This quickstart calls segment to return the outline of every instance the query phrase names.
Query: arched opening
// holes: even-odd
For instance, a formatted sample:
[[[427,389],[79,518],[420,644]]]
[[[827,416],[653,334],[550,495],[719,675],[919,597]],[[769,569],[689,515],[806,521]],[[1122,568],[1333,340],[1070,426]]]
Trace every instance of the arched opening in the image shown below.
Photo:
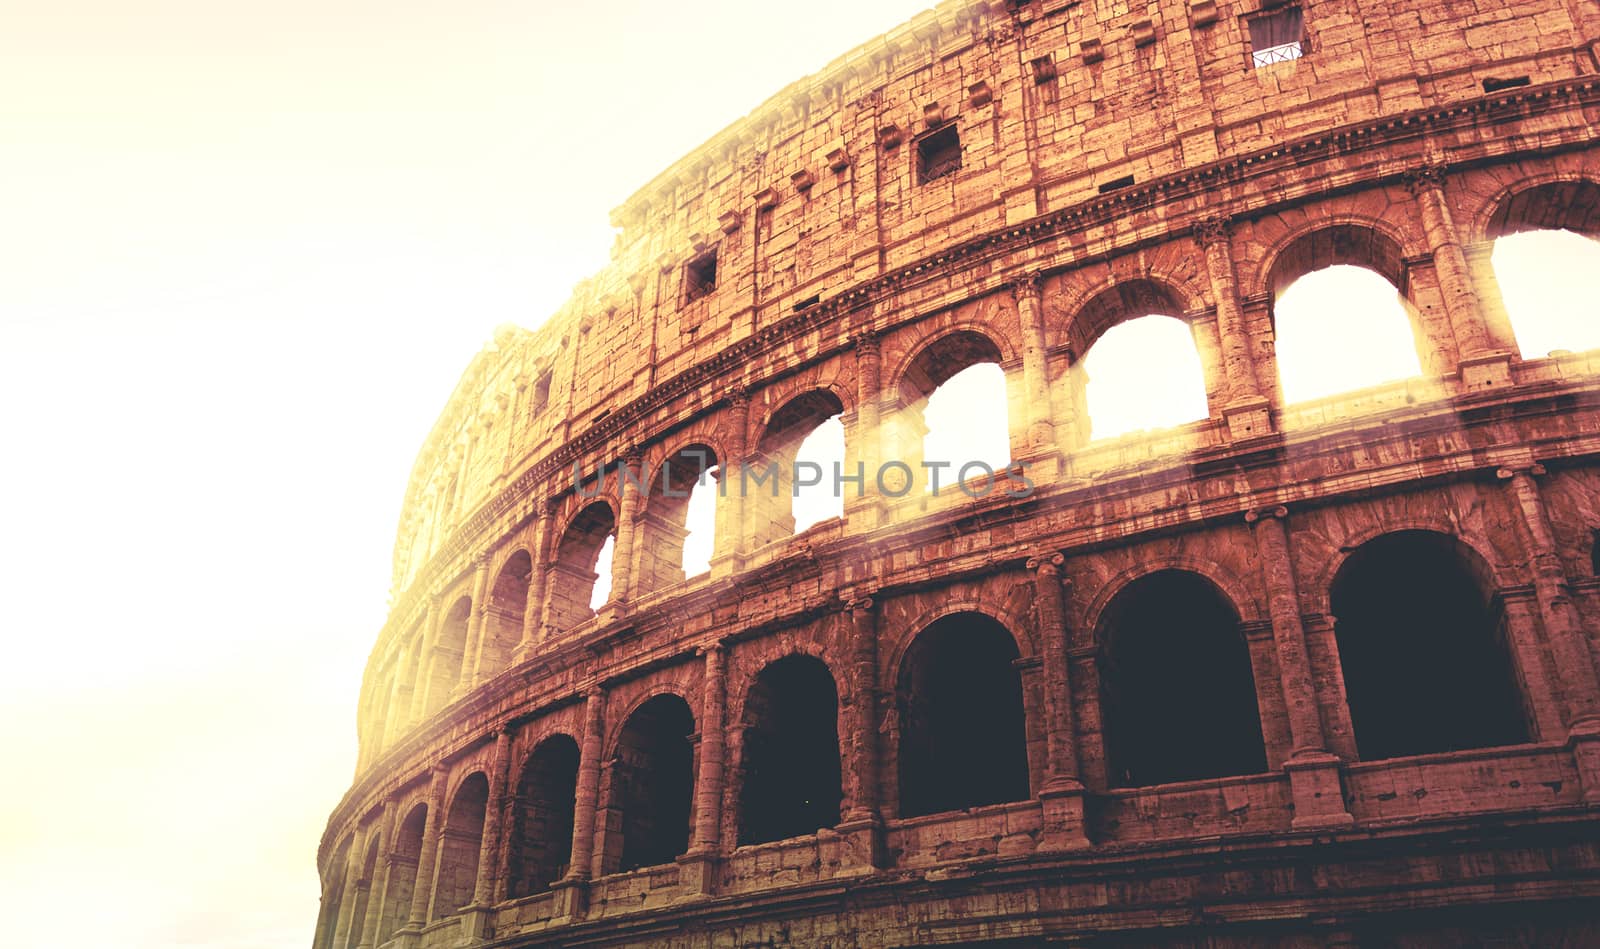
[[[388,884],[384,896],[384,902],[377,940],[379,945],[390,939],[408,920],[410,908],[417,883],[418,867],[426,825],[427,805],[419,803],[412,808],[401,823],[396,836]]]
[[[1600,348],[1600,321],[1593,319],[1594,300],[1600,299],[1600,185],[1586,180],[1545,184],[1514,194],[1500,204],[1490,221],[1488,235],[1494,244],[1489,262],[1522,358],[1540,358],[1557,351],[1583,351]]]
[[[430,677],[427,693],[426,712],[431,715],[448,703],[452,691],[460,681],[463,671],[472,604],[469,597],[460,597],[451,607],[440,624],[429,665]]]
[[[526,614],[528,589],[532,570],[532,558],[526,550],[517,550],[506,562],[500,571],[491,589],[483,637],[482,653],[479,665],[480,676],[486,679],[492,677],[510,666],[513,653],[521,639]]]
[[[324,892],[325,896],[320,913],[320,937],[317,949],[334,949],[338,918],[346,895],[344,887],[350,853],[354,840],[348,836],[339,846],[329,866],[331,875]]]
[[[596,608],[593,604],[598,582],[602,576],[610,577],[609,558],[603,557],[604,550],[614,547],[615,518],[611,506],[604,501],[595,501],[582,509],[565,530],[558,545],[554,561],[548,572],[547,587],[549,623],[558,631],[570,630],[594,616]]]
[[[719,461],[711,447],[697,444],[683,448],[667,458],[651,480],[649,498],[640,522],[644,540],[639,553],[639,591],[646,592],[667,587],[708,569],[714,545],[716,481]]]
[[[838,700],[835,682],[825,664],[811,656],[785,656],[762,669],[746,697],[742,720],[744,728],[741,760],[738,841],[740,845],[762,843],[807,835],[839,823],[842,792],[837,722]]]
[[[622,730],[608,768],[610,812],[605,823],[608,841],[603,862],[606,873],[670,863],[688,849],[694,777],[694,749],[690,739],[696,725],[687,702],[675,695],[659,695],[647,701],[630,715]]]
[[[1026,799],[1030,794],[1025,722],[1016,643],[1008,630],[993,618],[971,611],[942,617],[920,633],[908,648],[900,669],[897,692],[900,733],[898,761],[899,817],[910,817]]]
[[[568,873],[574,824],[574,812],[580,752],[577,742],[565,735],[556,735],[542,741],[529,757],[517,786],[514,808],[514,828],[510,841],[508,895],[513,898],[541,893]]]
[[[899,382],[899,406],[884,419],[884,463],[903,462],[912,474],[905,491],[944,492],[956,490],[956,482],[964,472],[968,481],[984,482],[988,471],[1003,469],[1011,460],[1010,415],[1005,375],[1000,366],[1002,355],[997,343],[981,333],[963,330],[939,338],[919,352]],[[899,497],[904,473],[885,471],[885,493]]]
[[[1084,404],[1088,413],[1091,439],[1107,439],[1142,431],[1164,429],[1207,418],[1208,410],[1205,374],[1190,326],[1173,315],[1154,314],[1128,319],[1109,328],[1092,344],[1083,361]]]
[[[743,492],[752,547],[780,540],[819,521],[843,515],[843,493],[833,490],[834,461],[844,461],[843,429],[839,419],[844,409],[838,397],[826,390],[814,390],[792,398],[773,414],[757,446],[757,455],[726,486],[726,490]]]
[[[1188,571],[1168,569],[1134,579],[1108,603],[1099,624],[1101,695],[1108,771],[1114,786],[1133,787],[1264,772],[1267,764],[1249,652],[1234,607],[1208,579]]]
[[[480,857],[488,794],[488,778],[481,772],[476,772],[463,781],[448,809],[440,846],[432,915],[435,919],[454,914],[472,902]]]
[[[378,861],[382,847],[379,834],[375,833],[369,837],[362,864],[362,871],[355,896],[356,900],[344,949],[357,949],[362,940],[363,928],[367,916],[369,901],[375,897],[372,888],[376,879]]]
[[[1487,569],[1452,538],[1436,532],[1409,530],[1382,535],[1358,547],[1340,567],[1329,592],[1348,705],[1360,758],[1370,760],[1526,742],[1528,734],[1501,622],[1490,602]]]
[[[1277,369],[1285,403],[1311,400],[1419,376],[1430,348],[1405,294],[1406,274],[1401,247],[1386,235],[1366,227],[1339,225],[1312,232],[1295,240],[1278,255],[1269,274]]]

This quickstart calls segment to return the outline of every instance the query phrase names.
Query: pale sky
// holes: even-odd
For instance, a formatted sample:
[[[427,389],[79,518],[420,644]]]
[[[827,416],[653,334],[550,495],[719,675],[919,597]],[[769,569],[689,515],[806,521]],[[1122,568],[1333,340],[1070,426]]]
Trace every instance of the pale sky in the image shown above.
[[[409,466],[460,373],[499,323],[537,324],[607,260],[610,210],[667,165],[786,84],[917,12],[925,2],[814,0],[800,9],[730,2],[581,4],[308,2],[245,4],[168,0],[4,5],[0,46],[0,430],[9,449],[0,484],[6,504],[0,560],[7,661],[0,665],[0,742],[9,760],[0,800],[0,881],[8,944],[26,947],[307,947],[320,894],[313,860],[326,817],[352,778],[359,674],[386,614],[392,543]]]

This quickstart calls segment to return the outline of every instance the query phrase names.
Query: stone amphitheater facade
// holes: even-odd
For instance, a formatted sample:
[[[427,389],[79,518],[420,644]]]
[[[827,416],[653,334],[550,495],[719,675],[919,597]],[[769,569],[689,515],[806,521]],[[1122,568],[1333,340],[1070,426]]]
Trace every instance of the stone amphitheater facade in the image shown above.
[[[617,210],[614,261],[537,330],[503,328],[468,367],[413,468],[394,556],[395,600],[361,684],[358,774],[331,817],[318,855],[324,897],[315,946],[1032,946],[1594,945],[1600,938],[1600,549],[1600,356],[1521,358],[1488,255],[1494,239],[1533,228],[1600,234],[1600,7],[1589,0],[1040,0],[982,3],[951,0],[796,83],[668,169]],[[1404,296],[1424,375],[1314,403],[1284,404],[1274,354],[1275,300],[1293,279],[1337,263],[1376,270]],[[1174,430],[1089,440],[1081,358],[1111,326],[1153,312],[1188,323],[1203,367],[1210,417]],[[842,515],[796,533],[787,494],[721,492],[710,572],[684,577],[685,485],[708,471],[793,461],[799,438],[833,415],[845,429],[845,468],[898,473],[847,491]],[[1012,464],[968,492],[919,491],[923,406],[941,382],[979,362],[1004,371]],[[589,608],[604,538],[616,545],[609,601]],[[647,476],[595,478],[623,463]]]

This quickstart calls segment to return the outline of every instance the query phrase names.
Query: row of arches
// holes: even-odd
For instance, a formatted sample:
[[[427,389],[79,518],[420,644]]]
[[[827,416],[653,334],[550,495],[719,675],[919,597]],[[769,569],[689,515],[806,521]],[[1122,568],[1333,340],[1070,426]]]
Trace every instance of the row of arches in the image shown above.
[[[1349,553],[1328,589],[1342,687],[1360,759],[1370,760],[1527,742],[1531,734],[1490,571],[1476,553],[1453,537],[1422,529],[1380,534]],[[1089,719],[1105,754],[1107,787],[1139,787],[1267,772],[1260,683],[1237,606],[1217,583],[1192,569],[1166,568],[1137,577],[1110,595],[1093,630],[1097,715]],[[893,692],[879,711],[891,746],[884,760],[894,814],[909,818],[1028,799],[1038,791],[1030,777],[1030,707],[1023,642],[997,616],[965,607],[931,622],[908,643],[892,671]],[[735,735],[728,776],[737,846],[797,838],[839,824],[843,806],[840,682],[823,658],[797,652],[766,663],[750,680],[728,734]],[[689,849],[695,816],[697,714],[683,695],[663,691],[632,708],[602,754],[596,816],[597,873],[612,873],[669,863]],[[579,740],[559,732],[540,739],[510,776],[503,874],[507,899],[541,893],[570,872],[581,759]],[[459,783],[447,802],[429,918],[448,916],[472,901],[489,799],[488,777],[477,770]],[[404,923],[418,880],[404,877],[422,848],[427,804],[417,804],[401,820],[393,852],[402,866],[384,897],[382,940]]]
[[[934,338],[904,361],[886,387],[879,431],[867,434],[839,389],[822,387],[799,392],[771,410],[746,456],[729,465],[709,440],[684,444],[648,475],[628,565],[613,562],[621,513],[614,489],[571,512],[538,565],[529,551],[518,550],[500,566],[490,587],[481,643],[468,641],[474,603],[463,597],[442,611],[432,641],[417,630],[395,670],[386,713],[390,733],[441,708],[461,685],[506,668],[530,626],[543,636],[576,628],[620,593],[649,593],[707,571],[715,555],[764,546],[843,514],[848,491],[831,474],[872,456],[858,442],[870,434],[879,457],[903,463],[913,473],[942,461],[945,491],[967,461],[1001,469],[1026,441],[1027,413],[1012,348],[977,326],[960,326]],[[1270,292],[1266,316],[1276,357],[1259,371],[1285,404],[1379,383],[1445,371],[1451,361],[1413,303],[1406,255],[1396,239],[1373,225],[1346,223],[1314,228],[1277,249],[1264,281]],[[1063,392],[1062,404],[1085,407],[1055,421],[1064,446],[1216,415],[1226,394],[1194,310],[1170,285],[1138,278],[1106,288],[1079,307],[1051,357],[1053,387]],[[1559,344],[1578,349],[1599,343],[1581,309],[1600,292],[1600,185],[1566,180],[1513,192],[1482,227],[1493,248],[1487,260],[1497,291],[1484,294],[1486,309],[1503,308],[1526,357]],[[743,474],[746,463],[777,472],[776,481],[751,483]],[[526,600],[537,569],[547,569],[539,603]],[[822,475],[812,486],[793,478],[798,464]],[[940,480],[923,477],[913,489],[933,490]],[[617,591],[617,576],[627,576],[630,590]],[[742,495],[734,513],[729,494]]]

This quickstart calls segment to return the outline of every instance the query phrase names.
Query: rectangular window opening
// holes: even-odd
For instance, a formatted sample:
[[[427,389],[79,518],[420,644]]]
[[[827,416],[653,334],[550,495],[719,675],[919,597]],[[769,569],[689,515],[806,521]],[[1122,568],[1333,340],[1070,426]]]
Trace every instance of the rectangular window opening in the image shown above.
[[[1516,88],[1529,85],[1530,81],[1528,75],[1508,78],[1486,78],[1481,82],[1485,93],[1493,93],[1507,89]]]
[[[1252,65],[1257,68],[1298,59],[1307,51],[1302,8],[1291,6],[1251,18],[1248,22],[1251,41]]]
[[[684,273],[684,303],[691,302],[707,295],[715,289],[717,278],[717,249],[713,248],[685,264]]]
[[[961,168],[961,146],[955,123],[949,123],[926,134],[917,141],[917,156],[919,183],[925,183],[951,174]]]
[[[1097,191],[1101,194],[1105,194],[1113,191],[1132,186],[1135,184],[1135,177],[1131,174],[1100,184]]]

